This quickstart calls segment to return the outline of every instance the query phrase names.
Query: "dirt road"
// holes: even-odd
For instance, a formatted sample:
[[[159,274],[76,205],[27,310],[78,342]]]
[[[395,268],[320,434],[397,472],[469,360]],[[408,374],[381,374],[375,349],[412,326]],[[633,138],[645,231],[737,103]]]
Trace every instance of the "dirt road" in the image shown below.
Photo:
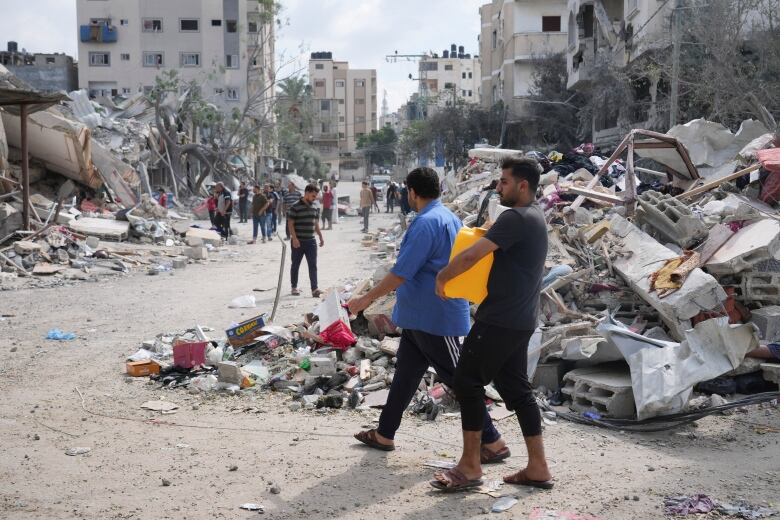
[[[159,389],[145,379],[126,378],[123,373],[125,357],[160,332],[181,330],[197,323],[220,329],[253,313],[226,307],[233,297],[276,285],[280,244],[231,247],[239,254],[235,260],[190,266],[173,274],[125,276],[67,287],[0,292],[0,313],[16,315],[0,322],[0,518],[51,519],[253,518],[258,514],[238,509],[250,501],[264,505],[266,518],[420,519],[480,517],[495,500],[480,494],[446,495],[432,491],[427,482],[433,470],[422,466],[424,461],[453,459],[459,451],[459,419],[450,416],[429,423],[409,415],[397,437],[398,450],[386,455],[357,446],[350,435],[377,419],[379,412],[289,411],[285,395],[261,392],[241,396],[201,395]],[[752,502],[776,501],[780,468],[780,410],[769,407],[704,419],[694,426],[660,434],[640,435],[598,430],[562,422],[545,427],[546,442],[557,484],[552,492],[535,492],[503,486],[502,492],[514,494],[521,500],[512,510],[495,518],[527,518],[534,507],[577,511],[611,519],[663,518],[663,496],[702,493],[724,500],[740,497]],[[327,233],[319,264],[322,287],[365,277],[375,269],[360,242],[360,219],[351,217]],[[486,479],[496,479],[525,462],[518,424],[510,418],[498,424],[509,440],[514,455],[505,466],[487,468]],[[313,298],[290,296],[286,280],[278,324],[296,321],[314,306]],[[141,402],[160,398],[180,405],[177,413],[165,416],[139,409]],[[45,332],[54,327],[78,333],[78,340],[67,342],[44,341]],[[261,309],[270,309],[274,292],[257,293]],[[66,456],[65,450],[76,447],[92,448],[86,455]],[[271,483],[279,486],[280,494],[270,492]],[[304,267],[302,288],[309,289]],[[250,229],[244,224],[238,230],[246,236]],[[392,221],[383,215],[377,222]]]

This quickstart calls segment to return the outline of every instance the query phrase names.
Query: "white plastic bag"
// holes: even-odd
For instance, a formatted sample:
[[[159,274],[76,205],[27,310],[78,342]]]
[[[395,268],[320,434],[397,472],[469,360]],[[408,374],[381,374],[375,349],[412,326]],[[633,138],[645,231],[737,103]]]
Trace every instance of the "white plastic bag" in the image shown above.
[[[209,374],[210,375],[205,375],[194,378],[190,381],[190,387],[198,391],[204,392],[208,392],[214,390],[218,382],[218,380],[216,376]]]
[[[244,295],[233,299],[229,304],[229,308],[252,308],[256,307],[256,300],[254,295],[250,294],[251,295]]]

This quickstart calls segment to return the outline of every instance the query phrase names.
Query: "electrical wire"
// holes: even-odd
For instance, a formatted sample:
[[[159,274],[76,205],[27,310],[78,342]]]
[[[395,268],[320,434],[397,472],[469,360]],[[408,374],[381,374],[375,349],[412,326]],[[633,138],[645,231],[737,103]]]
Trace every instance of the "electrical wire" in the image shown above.
[[[780,391],[768,392],[753,395],[721,405],[709,407],[694,411],[677,413],[640,420],[626,419],[611,419],[605,418],[595,419],[569,412],[557,412],[551,408],[546,400],[538,401],[539,405],[543,410],[555,412],[557,416],[565,420],[579,424],[589,425],[607,429],[632,432],[647,433],[666,431],[694,422],[707,416],[741,407],[755,405],[780,399]]]

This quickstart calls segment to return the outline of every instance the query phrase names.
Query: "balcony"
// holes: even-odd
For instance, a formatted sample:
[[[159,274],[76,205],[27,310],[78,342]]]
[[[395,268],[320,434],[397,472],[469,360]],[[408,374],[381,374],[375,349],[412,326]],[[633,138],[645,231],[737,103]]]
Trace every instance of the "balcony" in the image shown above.
[[[504,58],[516,61],[530,61],[535,57],[562,52],[566,49],[568,38],[567,34],[563,32],[540,32],[536,33],[515,33],[513,36],[513,45],[507,47],[513,49],[513,55]]]
[[[91,24],[80,26],[80,41],[86,43],[116,43],[118,39],[118,32],[115,26],[104,24]]]

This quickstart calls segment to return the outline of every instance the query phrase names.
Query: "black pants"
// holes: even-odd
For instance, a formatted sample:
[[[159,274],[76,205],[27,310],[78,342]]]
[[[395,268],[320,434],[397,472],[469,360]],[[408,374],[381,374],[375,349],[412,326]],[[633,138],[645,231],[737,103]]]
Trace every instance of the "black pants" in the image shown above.
[[[485,410],[484,397],[484,386],[492,381],[505,403],[508,409],[516,412],[524,436],[528,437],[541,435],[541,418],[527,374],[527,349],[533,331],[522,331],[493,326],[476,320],[464,344],[460,360],[455,373],[454,389],[461,406],[462,428],[466,431],[483,431]]]
[[[290,276],[292,288],[297,288],[299,271],[300,266],[304,257],[306,258],[311,286],[311,290],[314,291],[318,288],[317,271],[317,242],[315,238],[307,240],[300,240],[300,248],[292,248],[291,259],[291,272]]]
[[[209,219],[212,226],[214,226],[216,225],[216,221],[215,217],[216,213],[214,210],[210,210],[208,211],[209,215]]]
[[[392,439],[400,425],[403,413],[409,405],[423,377],[429,366],[435,369],[438,377],[448,386],[452,388],[455,371],[461,348],[459,338],[432,335],[422,331],[403,329],[397,357],[396,371],[391,385],[386,404],[381,413],[377,430],[384,437]],[[482,444],[493,443],[500,438],[500,433],[495,429],[487,411],[483,405],[484,423],[485,427],[482,433]]]
[[[248,220],[248,201],[239,201],[239,223],[246,223]]]
[[[215,218],[215,225],[218,229],[220,233],[223,238],[227,238],[231,235],[230,223],[231,225],[232,212],[229,212],[224,215],[216,214],[214,218]]]

